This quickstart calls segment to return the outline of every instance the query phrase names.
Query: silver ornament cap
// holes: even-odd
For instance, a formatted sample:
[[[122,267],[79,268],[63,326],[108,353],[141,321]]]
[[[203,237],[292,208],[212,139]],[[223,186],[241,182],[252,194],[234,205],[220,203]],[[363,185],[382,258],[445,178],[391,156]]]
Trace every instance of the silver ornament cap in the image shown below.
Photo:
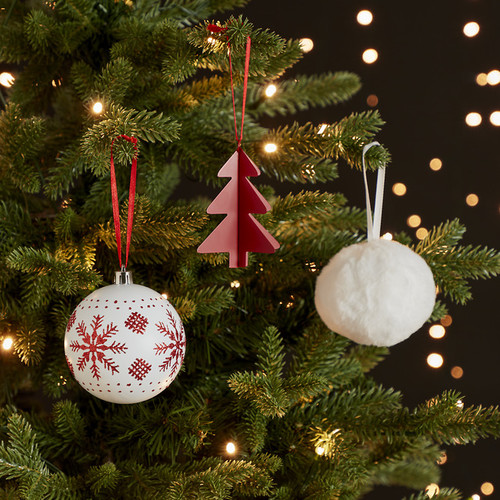
[[[120,271],[116,271],[115,274],[115,284],[118,285],[128,285],[133,284],[133,282],[132,273],[127,271],[125,266],[122,266]]]

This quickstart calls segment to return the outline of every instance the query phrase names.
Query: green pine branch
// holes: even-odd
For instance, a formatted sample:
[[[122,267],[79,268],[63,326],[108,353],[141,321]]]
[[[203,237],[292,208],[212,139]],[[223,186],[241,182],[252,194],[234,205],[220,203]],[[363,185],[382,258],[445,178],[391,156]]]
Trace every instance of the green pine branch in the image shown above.
[[[415,246],[415,251],[425,259],[433,272],[436,283],[446,296],[456,303],[465,304],[472,296],[468,283],[468,279],[483,279],[498,275],[500,271],[500,252],[486,247],[468,245],[463,247],[456,244],[462,239],[465,229],[458,219],[441,224],[430,231],[426,238]]]
[[[358,75],[346,72],[338,72],[312,76],[300,75],[293,80],[285,80],[277,82],[277,92],[270,98],[265,97],[263,87],[254,85],[249,86],[247,106],[249,114],[255,118],[265,115],[273,117],[277,115],[290,115],[316,107],[323,107],[346,101],[354,95],[360,88],[361,84]]]

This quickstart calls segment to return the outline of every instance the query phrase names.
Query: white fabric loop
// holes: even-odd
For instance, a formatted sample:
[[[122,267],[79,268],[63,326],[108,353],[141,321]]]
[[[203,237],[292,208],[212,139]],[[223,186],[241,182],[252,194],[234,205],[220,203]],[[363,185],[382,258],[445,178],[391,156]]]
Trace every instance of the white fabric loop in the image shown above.
[[[362,154],[362,161],[365,191],[366,200],[367,222],[367,235],[368,241],[380,238],[381,226],[382,210],[385,178],[385,167],[378,169],[375,199],[374,212],[372,218],[372,211],[365,164],[365,156],[367,151],[374,146],[380,146],[380,143],[374,141],[364,146]]]

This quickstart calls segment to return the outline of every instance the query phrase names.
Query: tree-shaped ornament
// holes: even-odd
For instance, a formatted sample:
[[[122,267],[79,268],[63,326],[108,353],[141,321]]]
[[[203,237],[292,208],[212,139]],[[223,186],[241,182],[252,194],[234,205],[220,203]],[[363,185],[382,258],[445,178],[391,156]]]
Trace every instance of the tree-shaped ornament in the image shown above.
[[[98,289],[84,299],[76,308],[70,317],[66,330],[64,345],[67,363],[75,379],[86,391],[103,400],[115,403],[135,403],[147,400],[157,395],[169,386],[179,372],[184,358],[186,342],[183,325],[175,309],[165,297],[150,288],[132,283],[132,274],[126,271],[133,223],[137,161],[137,141],[134,137],[118,136],[133,144],[136,153],[132,162],[127,230],[126,258],[123,267],[121,256],[121,235],[115,171],[111,146],[111,188],[113,204],[113,215],[118,253],[121,270],[116,273],[115,284]]]
[[[243,95],[241,130],[239,136],[237,129],[230,45],[228,42],[228,48],[235,127],[235,134],[238,146],[236,151],[218,172],[219,177],[232,178],[206,210],[208,214],[228,214],[223,220],[198,248],[198,253],[208,253],[229,252],[229,268],[244,267],[248,265],[248,252],[273,253],[280,246],[274,237],[250,214],[255,213],[264,214],[272,208],[267,201],[251,183],[247,177],[256,177],[261,173],[255,164],[240,147],[242,141],[250,55],[251,39],[247,38]],[[209,29],[213,32],[219,32],[226,29],[209,24]]]
[[[228,214],[225,218],[199,247],[197,252],[204,253],[229,252],[229,267],[245,267],[248,263],[248,252],[273,253],[280,245],[251,214],[256,213],[266,213],[271,207],[267,201],[251,183],[247,177],[254,177],[260,175],[260,170],[239,146],[236,151],[220,170],[217,176],[232,178],[229,182],[209,206],[207,210],[208,214]]]

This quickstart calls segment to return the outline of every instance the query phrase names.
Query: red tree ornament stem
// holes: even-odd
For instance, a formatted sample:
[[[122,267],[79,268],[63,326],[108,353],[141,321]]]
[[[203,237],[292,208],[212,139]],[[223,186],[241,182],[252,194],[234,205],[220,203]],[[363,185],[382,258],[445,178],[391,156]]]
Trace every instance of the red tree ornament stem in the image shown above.
[[[120,268],[122,268],[121,235],[121,230],[119,212],[119,205],[117,189],[116,177],[113,154],[113,145],[116,140],[121,138],[132,143],[135,151],[131,167],[131,172],[129,192],[129,199],[127,225],[126,248],[125,267],[127,266],[130,246],[133,222],[135,199],[137,168],[137,159],[138,151],[136,138],[124,135],[120,135],[113,139],[111,146],[110,173],[111,173],[111,187],[113,214],[116,242]]]

